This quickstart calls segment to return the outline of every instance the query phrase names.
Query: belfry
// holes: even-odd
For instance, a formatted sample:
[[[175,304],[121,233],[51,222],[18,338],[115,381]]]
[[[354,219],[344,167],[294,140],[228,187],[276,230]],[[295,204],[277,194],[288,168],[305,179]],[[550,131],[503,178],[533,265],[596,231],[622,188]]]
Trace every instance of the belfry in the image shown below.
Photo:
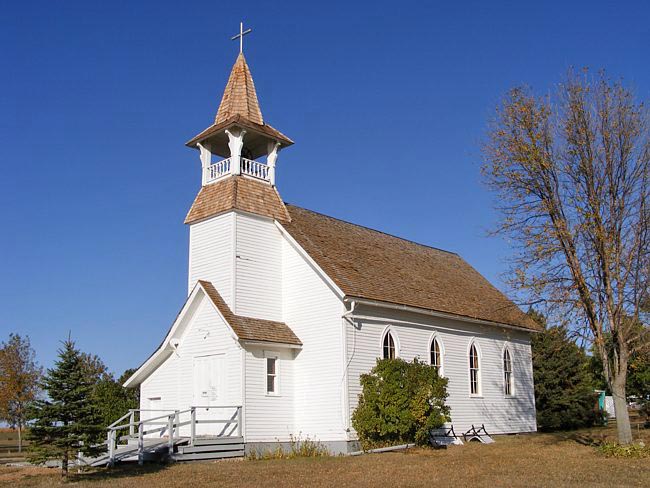
[[[215,117],[214,123],[189,141],[186,146],[199,149],[202,169],[202,185],[208,185],[230,175],[245,175],[275,186],[275,170],[279,151],[294,143],[289,138],[265,122],[260,107],[251,73],[243,53],[240,51],[231,72]],[[244,32],[240,33],[239,38],[243,37]]]

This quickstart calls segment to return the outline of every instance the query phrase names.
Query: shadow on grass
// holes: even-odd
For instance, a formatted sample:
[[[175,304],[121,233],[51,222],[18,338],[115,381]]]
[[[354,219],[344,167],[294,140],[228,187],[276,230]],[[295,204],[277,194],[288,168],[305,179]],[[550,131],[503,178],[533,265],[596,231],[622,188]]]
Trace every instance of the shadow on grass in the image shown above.
[[[502,442],[511,442],[513,441],[533,444],[537,446],[554,446],[570,440],[570,432],[548,432],[538,431],[540,432],[528,433],[506,434],[492,436],[497,443]]]
[[[139,477],[145,475],[160,472],[166,470],[170,464],[158,463],[146,463],[141,466],[135,463],[123,464],[119,464],[111,468],[97,468],[90,471],[79,473],[75,473],[69,477],[69,481],[76,482],[95,482],[120,479],[121,478]]]
[[[545,438],[536,444],[549,446],[558,444],[569,441],[571,442],[575,442],[581,445],[593,447],[601,444],[610,437],[610,434],[596,428],[593,429],[585,429],[566,431],[543,432],[539,433]]]
[[[537,446],[546,447],[554,446],[568,442],[576,442],[582,445],[591,446],[598,445],[608,438],[608,434],[595,428],[593,429],[586,429],[567,431],[541,431],[534,433],[508,434],[504,435],[494,435],[495,442],[503,441],[507,442],[514,441],[527,443],[527,441]]]
[[[598,446],[602,444],[606,441],[607,437],[605,434],[599,433],[594,433],[576,432],[569,435],[568,438],[580,444],[585,446],[594,447]]]
[[[548,441],[543,443],[548,445],[567,440],[576,442],[581,445],[592,447],[596,447],[605,443],[618,442],[618,435],[615,426],[610,425],[608,426],[587,428],[570,431],[559,431],[546,433]],[[644,439],[650,437],[650,432],[646,429],[638,429],[633,431],[633,436],[635,441]]]

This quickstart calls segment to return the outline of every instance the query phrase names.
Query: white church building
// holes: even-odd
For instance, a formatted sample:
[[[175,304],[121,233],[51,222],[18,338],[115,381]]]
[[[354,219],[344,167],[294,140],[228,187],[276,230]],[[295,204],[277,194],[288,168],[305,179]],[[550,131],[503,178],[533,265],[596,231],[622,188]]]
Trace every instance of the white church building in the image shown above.
[[[202,184],[185,220],[189,228],[188,298],[167,332],[161,329],[162,343],[128,380],[124,386],[140,389],[142,411],[185,411],[196,406],[196,418],[208,420],[191,426],[197,436],[232,434],[222,420],[208,421],[211,415],[236,419],[236,433],[250,449],[307,437],[321,442],[334,452],[358,450],[357,436],[351,424],[351,415],[357,405],[362,374],[370,371],[378,358],[393,357],[430,362],[447,378],[451,421],[457,434],[482,423],[489,433],[535,432],[536,422],[530,341],[537,325],[458,255],[284,203],[275,183],[279,152],[294,144],[287,136],[265,123],[249,68],[241,52],[233,67],[213,124],[186,144],[200,153]]]

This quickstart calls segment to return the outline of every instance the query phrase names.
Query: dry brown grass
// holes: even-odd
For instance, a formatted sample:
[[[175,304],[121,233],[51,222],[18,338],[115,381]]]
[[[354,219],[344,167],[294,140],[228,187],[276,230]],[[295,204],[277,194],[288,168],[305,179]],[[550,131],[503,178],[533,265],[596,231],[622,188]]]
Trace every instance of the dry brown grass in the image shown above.
[[[619,459],[604,457],[594,448],[576,442],[573,434],[538,434],[531,435],[497,437],[497,443],[490,445],[471,444],[440,451],[421,449],[356,457],[306,458],[289,460],[239,461],[180,464],[167,466],[151,465],[141,468],[134,466],[105,470],[74,477],[74,484],[79,486],[114,487],[233,486],[351,487],[378,486],[400,487],[405,486],[551,486],[650,486],[650,459]],[[0,468],[0,484],[27,486],[49,486],[60,483],[57,470],[6,468]],[[598,435],[607,431],[592,431]]]

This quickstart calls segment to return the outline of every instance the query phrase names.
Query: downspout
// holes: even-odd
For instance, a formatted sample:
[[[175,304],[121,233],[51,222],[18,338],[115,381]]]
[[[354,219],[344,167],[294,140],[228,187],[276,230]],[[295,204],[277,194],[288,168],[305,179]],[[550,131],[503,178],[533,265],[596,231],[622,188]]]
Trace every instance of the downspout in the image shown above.
[[[353,356],[348,357],[347,331],[346,322],[349,322],[354,328],[354,321],[350,318],[354,313],[356,308],[357,302],[353,299],[351,302],[350,309],[342,315],[342,336],[344,356],[343,357],[344,364],[342,376],[343,400],[342,423],[347,435],[349,441],[350,423],[349,385],[348,382],[348,369]],[[354,352],[356,345],[356,329],[353,333],[354,340],[352,352]],[[344,305],[346,301],[344,298]]]
[[[241,355],[240,359],[241,363],[241,386],[240,395],[241,407],[242,411],[241,413],[240,420],[243,424],[240,429],[241,434],[244,439],[244,447],[246,442],[247,436],[247,424],[246,419],[247,415],[246,402],[247,395],[246,384],[247,360],[246,355],[246,351],[244,347],[240,345],[240,351]]]
[[[348,316],[353,315],[354,311],[356,307],[357,302],[355,300],[351,300],[351,305],[350,310],[349,310],[343,314],[342,318],[346,319]],[[344,302],[346,301],[345,299]]]

